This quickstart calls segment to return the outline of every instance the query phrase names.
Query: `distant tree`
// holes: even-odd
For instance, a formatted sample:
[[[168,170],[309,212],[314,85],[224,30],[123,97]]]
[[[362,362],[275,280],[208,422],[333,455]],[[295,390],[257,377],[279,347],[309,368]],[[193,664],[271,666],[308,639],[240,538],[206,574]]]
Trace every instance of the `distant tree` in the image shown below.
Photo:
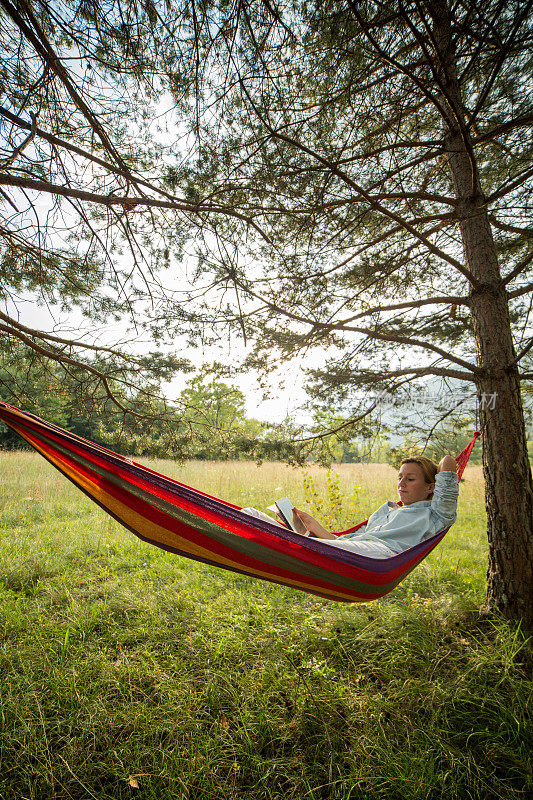
[[[387,436],[389,429],[377,415],[370,414],[355,423],[349,417],[337,414],[327,408],[316,408],[313,414],[313,423],[308,430],[309,438],[308,442],[303,442],[303,453],[309,452],[315,460],[324,465],[328,466],[333,462],[344,463],[363,462],[383,462],[387,460],[389,446]],[[330,432],[328,436],[323,436],[324,429]],[[312,443],[312,447],[309,451],[305,444]]]
[[[222,378],[227,371],[219,365],[204,366],[189,382],[179,396],[183,410],[179,424],[182,437],[189,438],[186,450],[188,457],[210,460],[229,458],[250,457],[255,451],[264,431],[264,425],[259,421],[247,418],[245,410],[245,396],[240,389],[225,382]]]
[[[59,378],[53,365],[45,365],[33,357],[32,351],[20,345],[7,349],[0,342],[0,395],[5,401],[15,404],[21,395],[25,396],[27,410],[44,417],[57,425],[66,426],[68,419],[68,403]],[[0,449],[16,449],[26,446],[19,436],[0,423]]]
[[[110,383],[113,399],[107,398],[108,407],[92,400],[90,387],[83,391],[79,388],[84,375],[75,376],[61,364],[54,361],[44,361],[36,357],[34,350],[18,343],[8,348],[0,341],[0,395],[3,400],[14,405],[24,405],[25,409],[80,436],[110,447],[119,452],[131,454],[183,458],[187,455],[185,447],[189,437],[181,437],[178,430],[180,418],[178,411],[152,398],[156,388],[152,385],[130,388],[125,392],[123,385]],[[0,449],[13,449],[25,447],[24,441],[0,422]],[[146,414],[146,395],[150,397],[151,415]]]

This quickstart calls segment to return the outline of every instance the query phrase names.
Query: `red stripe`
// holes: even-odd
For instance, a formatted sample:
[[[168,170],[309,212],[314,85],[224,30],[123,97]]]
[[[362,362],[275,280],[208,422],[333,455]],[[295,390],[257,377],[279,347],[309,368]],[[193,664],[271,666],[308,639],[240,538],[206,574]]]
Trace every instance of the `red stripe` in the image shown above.
[[[316,552],[292,542],[288,542],[244,524],[228,520],[224,515],[209,511],[201,506],[184,500],[177,504],[175,496],[135,476],[135,481],[127,471],[113,466],[115,474],[124,480],[176,507],[182,508],[193,515],[198,516],[239,536],[275,551],[295,558],[311,566],[331,571],[349,579],[376,586],[393,583],[396,579],[400,579],[432,549],[433,542],[429,547],[398,567],[387,572],[377,573],[359,566],[342,564],[334,558]],[[252,567],[261,568],[262,563],[253,558],[248,557],[222,545],[188,525],[184,525],[158,511],[163,520],[172,519],[172,523],[180,525],[181,532],[190,531],[195,533],[195,537],[185,537],[210,551]],[[83,475],[103,487],[105,482],[106,491],[134,510],[153,521],[145,509],[156,510],[134,496],[124,492],[97,474],[89,472],[76,461],[69,460],[70,464]],[[265,569],[283,574],[292,578],[322,585],[326,588],[334,585],[312,578],[306,578],[288,571],[268,565]],[[109,472],[109,467],[104,460],[73,445],[69,449],[74,453],[91,461]],[[60,438],[47,429],[46,434],[59,444],[65,444]],[[48,452],[53,453],[53,449],[39,438],[34,437]],[[337,587],[339,592],[345,590],[341,587]]]
[[[143,501],[130,495],[119,487],[75,462],[65,459],[72,465],[79,474],[96,483],[101,487],[104,492],[138,513],[150,522],[154,523],[193,542],[207,551],[242,565],[253,571],[257,570],[269,572],[272,576],[293,580],[299,583],[306,583],[329,592],[335,591],[350,595],[357,599],[373,599],[383,595],[378,593],[367,594],[353,589],[337,586],[333,583],[270,565],[234,550],[228,546],[220,543],[192,527],[169,516]],[[54,452],[43,442],[36,439],[46,452]],[[144,535],[139,536],[158,545],[157,540],[150,539]],[[367,580],[366,575],[360,581],[372,585],[372,581]],[[354,575],[346,575],[349,579],[358,580]],[[194,538],[188,535],[189,531],[195,533]],[[26,434],[30,440],[35,439],[31,435]],[[353,566],[352,571],[357,572],[358,568]],[[176,549],[180,550],[177,544]]]
[[[312,566],[330,571],[330,563],[334,564],[334,572],[349,579],[378,586],[400,579],[414,566],[437,544],[441,537],[411,559],[395,569],[382,573],[376,573],[359,566],[344,564],[334,559],[238,522],[228,520],[223,514],[210,511],[189,501],[181,500],[177,504],[175,496],[141,478],[131,475],[128,470],[113,463],[112,469],[120,478],[174,506],[178,506],[192,514],[203,518],[241,537],[257,543],[270,549],[293,557]],[[238,507],[196,490],[147,468],[118,456],[105,448],[98,448],[80,437],[74,437],[67,433],[63,436],[45,423],[35,421],[13,408],[14,413],[4,412],[3,416],[22,418],[25,426],[37,432],[44,429],[51,440],[68,448],[75,454],[93,462],[109,473],[110,468],[105,458],[101,458],[93,451],[104,451],[114,458],[134,464],[137,469],[195,493],[199,496],[211,499],[224,506],[234,508]],[[208,551],[216,552],[230,559],[250,566],[260,564],[257,568],[275,571],[272,566],[266,565],[216,542],[193,528],[170,518],[182,532],[193,531],[197,538],[186,537]],[[153,509],[144,502],[140,501],[109,483],[93,473],[88,472],[71,459],[70,464],[81,473],[98,483],[127,506],[149,518],[145,508]],[[285,575],[297,581],[303,581],[330,588],[327,582],[276,568],[279,575]],[[73,439],[84,442],[90,453],[83,447],[77,447]],[[41,441],[41,446],[53,453],[53,448]],[[352,594],[353,590],[337,587],[338,591]],[[164,520],[169,519],[161,512],[157,512]],[[12,427],[18,428],[17,423],[11,422]],[[207,538],[209,545],[202,543]]]
[[[410,566],[417,563],[423,556],[418,555],[396,568],[383,573],[374,573],[371,568],[343,564],[334,558],[314,551],[298,544],[281,539],[248,525],[227,519],[224,515],[206,509],[201,505],[180,498],[179,503],[173,494],[153,485],[148,481],[129,474],[126,470],[113,465],[113,472],[118,477],[142,490],[159,498],[173,506],[178,507],[217,525],[241,537],[267,547],[271,550],[291,556],[310,565],[330,571],[350,579],[377,586],[390,583],[404,574]],[[104,470],[109,472],[109,466],[105,460],[70,443],[62,441],[61,437],[46,429],[47,436],[57,443],[65,445],[73,453],[94,463]],[[76,461],[69,461],[82,474],[101,485],[102,478],[94,473],[89,473]],[[126,495],[128,499],[127,505],[141,513],[139,503],[144,503],[131,495]],[[37,436],[36,440],[50,452],[54,451]],[[196,530],[191,526],[186,526],[191,530]],[[214,549],[210,545],[207,550]],[[32,425],[32,430],[38,426]],[[139,466],[144,472],[144,467]]]

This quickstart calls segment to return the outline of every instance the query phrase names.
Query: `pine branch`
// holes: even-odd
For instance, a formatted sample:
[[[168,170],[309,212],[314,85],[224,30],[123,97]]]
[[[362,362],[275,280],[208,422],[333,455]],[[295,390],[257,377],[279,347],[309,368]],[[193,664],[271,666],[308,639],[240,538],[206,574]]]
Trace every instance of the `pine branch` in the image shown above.
[[[488,205],[505,196],[524,184],[530,177],[533,177],[533,167],[524,171],[513,179],[510,183],[505,183],[496,191],[486,198],[486,204]]]
[[[24,150],[34,139],[37,131],[37,116],[30,110],[31,123],[29,135],[14,149],[12,154],[6,158],[0,159],[0,170],[5,170],[15,162]]]
[[[512,281],[516,277],[522,273],[522,272],[533,259],[533,251],[530,251],[515,267],[502,281],[503,285],[506,285]],[[513,297],[523,293],[522,289],[518,289],[516,294],[513,292],[509,293],[509,297]]]
[[[291,320],[307,325],[313,330],[324,332],[330,332],[339,331],[357,333],[361,334],[371,339],[416,347],[436,353],[447,360],[460,366],[474,374],[482,374],[483,370],[475,365],[447,352],[442,348],[425,341],[384,332],[374,329],[358,327],[346,324],[342,321],[323,323],[286,309],[254,292],[251,288],[235,278],[237,282],[248,295],[258,300],[265,306],[276,313]]]
[[[129,170],[122,169],[121,166],[101,158],[94,154],[68,141],[51,134],[36,126],[35,131],[35,135],[52,145],[58,148],[67,150],[70,153],[80,156],[90,162],[98,165],[104,168],[112,174],[128,179],[131,173]],[[179,202],[179,199],[162,188],[135,174],[135,183],[163,196],[170,200],[175,200]],[[32,127],[19,116],[14,114],[4,107],[0,106],[0,115],[4,117],[20,127],[28,130]]]
[[[399,215],[389,210],[364,189],[354,181],[334,163],[309,147],[289,136],[279,132],[270,125],[253,100],[243,82],[241,86],[257,116],[272,135],[296,148],[328,168],[330,172],[349,186],[368,203],[370,207],[381,215],[394,221],[418,240],[433,254],[452,265],[456,269],[463,274],[474,287],[478,289],[478,282],[470,272],[457,260],[433,244],[421,233]]]
[[[210,214],[222,214],[242,220],[255,229],[263,239],[270,243],[269,237],[251,218],[237,212],[226,206],[212,206],[204,204],[201,200],[196,203],[189,203],[185,201],[161,200],[144,196],[133,197],[125,195],[109,194],[102,194],[75,189],[35,179],[12,175],[13,174],[0,174],[0,185],[33,190],[50,194],[56,196],[68,197],[95,203],[108,207],[121,207],[125,213],[141,208],[169,209],[199,216]]]
[[[344,322],[348,324],[356,320],[373,314],[404,309],[413,309],[421,307],[425,305],[434,305],[441,304],[453,306],[463,305],[470,306],[470,298],[461,296],[437,296],[418,300],[411,300],[400,303],[388,305],[380,305],[369,308],[351,317],[347,318]]]
[[[481,133],[474,137],[473,141],[474,145],[487,143],[500,136],[518,128],[525,127],[530,127],[533,123],[533,113],[527,113],[514,118],[490,130]]]
[[[513,291],[508,293],[508,298],[516,298],[528,293],[533,292],[533,283],[530,283]]]
[[[495,217],[494,214],[489,214],[488,218],[492,225],[500,230],[518,235],[518,236],[526,238],[533,238],[533,228],[525,227],[521,228],[502,222]]]
[[[478,97],[477,103],[468,119],[468,124],[470,127],[482,109],[494,83],[504,64],[514,39],[523,22],[528,18],[529,12],[533,6],[533,0],[528,0],[522,7],[507,38],[506,42],[502,45],[500,54],[492,70],[492,71]]]
[[[515,361],[512,363],[518,363],[533,347],[533,337],[531,337],[531,338],[527,345],[520,351],[516,357]]]
[[[0,0],[0,4],[18,27],[24,36],[32,45],[43,61],[59,79],[65,88],[75,105],[87,121],[107,152],[128,175],[134,184],[134,178],[130,173],[129,169],[112,143],[96,116],[90,109],[79,93],[71,79],[68,72],[55,52],[26,0],[18,0],[18,4],[29,21],[32,27],[27,24],[16,7],[7,0]]]

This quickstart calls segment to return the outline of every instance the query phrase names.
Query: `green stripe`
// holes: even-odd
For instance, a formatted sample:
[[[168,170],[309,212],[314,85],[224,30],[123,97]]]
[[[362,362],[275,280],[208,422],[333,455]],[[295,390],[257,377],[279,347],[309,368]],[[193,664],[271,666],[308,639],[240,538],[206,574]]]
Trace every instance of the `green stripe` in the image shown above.
[[[270,567],[287,569],[302,579],[312,579],[321,580],[338,587],[369,594],[380,592],[386,593],[394,588],[408,572],[402,575],[392,582],[378,585],[359,581],[302,561],[292,556],[274,551],[266,545],[253,542],[204,519],[200,516],[186,510],[152,494],[146,490],[142,489],[115,475],[110,471],[102,468],[86,458],[73,453],[67,448],[49,440],[45,435],[41,435],[42,440],[57,452],[67,456],[144,502],[156,508],[162,513],[205,534],[209,538],[230,548],[237,553],[248,556]],[[217,554],[210,551],[213,560],[217,560]],[[244,569],[253,570],[253,568],[242,565]]]

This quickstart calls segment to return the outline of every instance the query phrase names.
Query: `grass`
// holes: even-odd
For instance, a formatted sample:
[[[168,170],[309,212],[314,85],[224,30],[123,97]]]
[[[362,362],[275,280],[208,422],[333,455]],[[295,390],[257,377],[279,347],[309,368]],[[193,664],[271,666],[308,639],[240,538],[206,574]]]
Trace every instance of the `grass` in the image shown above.
[[[531,702],[533,656],[530,644],[517,626],[481,615],[485,569],[484,517],[480,468],[470,468],[462,485],[458,522],[438,549],[386,599],[372,604],[342,605],[184,560],[143,544],[110,519],[35,454],[0,454],[0,799],[5,800],[116,800],[133,797],[145,800],[331,798],[484,800],[524,798],[533,791]],[[161,461],[152,467],[237,503],[265,507],[276,496],[287,493],[298,505],[306,502],[301,472],[279,464],[191,463],[182,467]],[[354,484],[363,486],[358,496],[361,518],[394,493],[394,470],[380,465],[342,465],[337,469],[341,494],[348,497]],[[325,471],[311,467],[315,487],[328,494]]]

